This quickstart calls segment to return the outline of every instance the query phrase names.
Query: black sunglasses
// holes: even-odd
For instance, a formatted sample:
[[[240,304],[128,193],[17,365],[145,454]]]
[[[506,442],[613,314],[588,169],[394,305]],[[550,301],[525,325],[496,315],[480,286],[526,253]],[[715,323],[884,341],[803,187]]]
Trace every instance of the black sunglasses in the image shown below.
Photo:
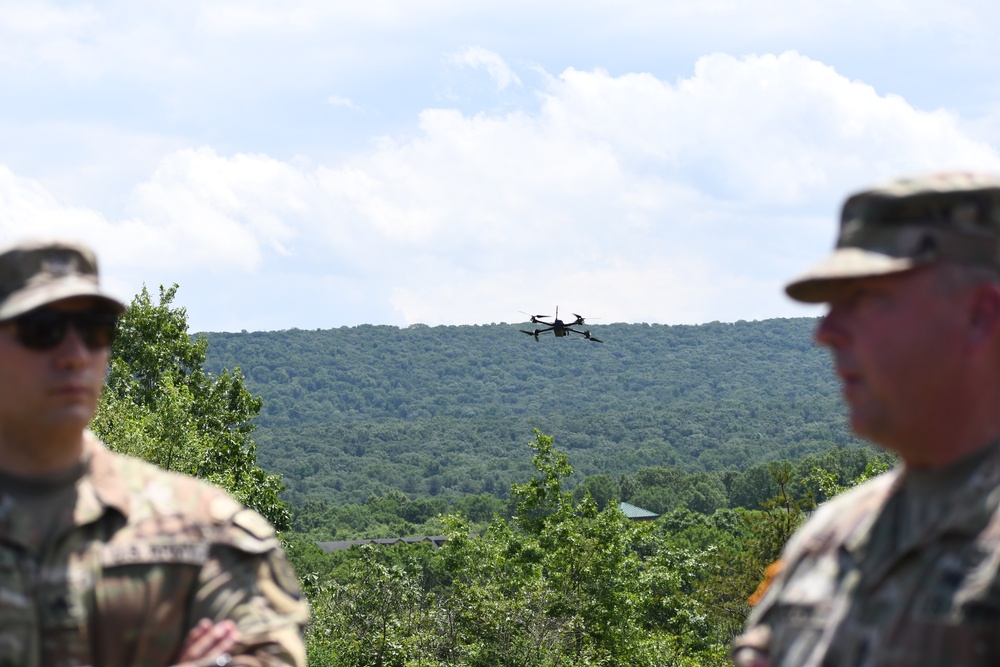
[[[88,349],[93,350],[109,347],[114,340],[118,315],[112,312],[100,311],[90,311],[70,312],[46,309],[36,309],[12,319],[16,329],[16,337],[24,347],[34,350],[49,350],[58,346],[64,339],[70,326],[75,329]]]

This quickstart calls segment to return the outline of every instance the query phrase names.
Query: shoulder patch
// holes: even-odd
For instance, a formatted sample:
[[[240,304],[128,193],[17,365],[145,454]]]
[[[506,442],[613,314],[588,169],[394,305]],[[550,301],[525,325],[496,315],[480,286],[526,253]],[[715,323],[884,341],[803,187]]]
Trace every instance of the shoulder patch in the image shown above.
[[[218,543],[230,546],[246,553],[261,554],[280,548],[280,543],[274,530],[266,520],[254,511],[247,509],[243,509],[233,516],[228,526],[223,527],[217,539]]]
[[[242,506],[228,495],[220,494],[211,501],[209,507],[209,513],[212,520],[218,524],[222,524],[229,521],[242,510]]]
[[[266,539],[274,536],[275,532],[269,523],[260,515],[252,510],[244,509],[237,514],[233,519],[233,523],[239,526],[251,534],[259,539]]]

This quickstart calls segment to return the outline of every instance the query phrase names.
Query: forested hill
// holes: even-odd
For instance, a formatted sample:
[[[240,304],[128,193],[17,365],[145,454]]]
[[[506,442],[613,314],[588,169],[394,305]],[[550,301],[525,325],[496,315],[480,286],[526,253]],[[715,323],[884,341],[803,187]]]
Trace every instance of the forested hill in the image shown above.
[[[690,471],[740,469],[774,458],[796,458],[837,445],[857,444],[846,430],[839,392],[827,355],[810,341],[815,319],[803,318],[686,326],[611,324],[592,328],[606,342],[597,344],[578,337],[533,339],[518,332],[519,325],[413,327],[363,326],[328,330],[209,334],[207,371],[241,367],[250,390],[265,399],[256,438],[263,467],[284,476],[290,501],[363,502],[369,495],[398,489],[413,496],[491,493],[503,497],[512,482],[531,476],[529,443],[535,428],[556,437],[556,446],[568,454],[577,480],[592,474],[630,474],[645,466],[679,465]]]

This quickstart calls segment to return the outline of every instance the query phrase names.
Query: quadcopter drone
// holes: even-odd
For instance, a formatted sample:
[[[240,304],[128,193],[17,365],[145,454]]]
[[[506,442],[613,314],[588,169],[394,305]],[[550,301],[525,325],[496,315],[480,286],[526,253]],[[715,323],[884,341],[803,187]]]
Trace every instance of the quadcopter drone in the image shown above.
[[[578,334],[593,342],[602,343],[603,341],[591,335],[590,330],[581,330],[573,328],[584,324],[585,318],[581,315],[574,313],[573,314],[576,319],[568,324],[559,319],[557,305],[555,317],[544,315],[530,315],[531,324],[542,324],[547,328],[535,329],[533,331],[519,330],[523,333],[533,336],[537,342],[540,334],[551,332],[557,337],[564,337],[570,332]],[[545,321],[552,318],[551,322]]]

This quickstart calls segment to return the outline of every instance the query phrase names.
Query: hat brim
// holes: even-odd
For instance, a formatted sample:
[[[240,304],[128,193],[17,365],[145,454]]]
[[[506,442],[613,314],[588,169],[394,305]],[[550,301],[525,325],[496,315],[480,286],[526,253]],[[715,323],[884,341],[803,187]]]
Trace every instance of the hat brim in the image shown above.
[[[837,248],[833,253],[787,285],[785,291],[792,299],[806,303],[819,303],[828,302],[847,281],[868,277],[886,275],[908,271],[921,265],[920,261],[907,257],[901,258],[855,247]]]
[[[5,321],[45,305],[73,297],[92,297],[105,303],[112,310],[121,314],[126,308],[123,303],[102,291],[95,281],[80,276],[68,276],[59,279],[25,287],[10,295],[0,307],[0,321]]]

